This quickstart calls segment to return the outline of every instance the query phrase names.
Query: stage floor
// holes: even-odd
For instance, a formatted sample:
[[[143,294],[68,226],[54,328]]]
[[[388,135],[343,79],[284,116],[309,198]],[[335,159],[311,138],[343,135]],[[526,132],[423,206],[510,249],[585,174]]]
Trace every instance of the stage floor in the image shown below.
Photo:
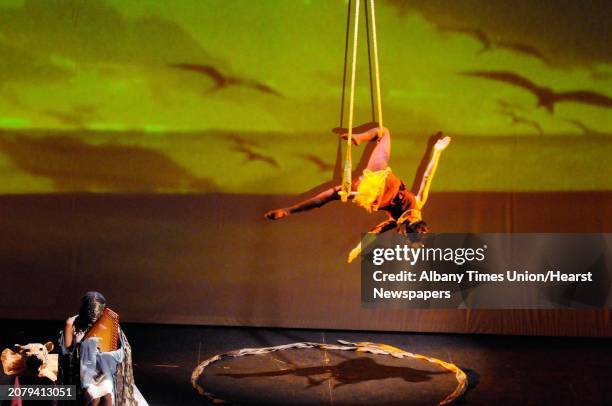
[[[136,383],[151,405],[200,405],[208,403],[190,385],[190,375],[199,362],[216,354],[239,348],[273,346],[304,341],[334,343],[339,339],[350,341],[371,341],[396,346],[408,351],[431,356],[455,363],[468,373],[471,383],[462,404],[477,405],[505,404],[538,405],[554,404],[561,405],[612,405],[612,339],[530,337],[475,335],[388,333],[353,331],[327,331],[279,329],[129,324],[125,323],[123,327],[133,347]],[[0,350],[15,343],[44,342],[55,338],[62,327],[62,322],[3,320],[0,332]],[[235,385],[245,385],[246,380]],[[2,376],[2,384],[8,378]]]

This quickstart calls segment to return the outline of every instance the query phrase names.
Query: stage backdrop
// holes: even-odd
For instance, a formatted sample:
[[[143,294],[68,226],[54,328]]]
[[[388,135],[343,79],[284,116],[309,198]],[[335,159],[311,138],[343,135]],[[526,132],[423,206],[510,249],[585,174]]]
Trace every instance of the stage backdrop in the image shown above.
[[[452,332],[612,336],[611,310],[389,310],[360,308],[359,263],[346,264],[346,256],[364,232],[383,218],[382,214],[369,215],[350,204],[337,203],[273,223],[262,218],[266,210],[288,205],[339,181],[344,146],[329,129],[346,123],[346,107],[342,108],[348,1],[140,1],[64,0],[53,2],[5,0],[0,3],[0,297],[0,318],[62,319],[77,311],[79,297],[87,290],[100,290],[125,321],[173,323]],[[454,138],[443,156],[424,215],[434,232],[612,232],[612,61],[611,42],[612,6],[608,1],[549,3],[514,0],[496,1],[377,1],[377,20],[385,122],[393,135],[392,169],[410,185],[428,153],[431,135],[440,129]],[[362,10],[357,75],[356,119],[362,123],[373,119],[368,43],[363,36],[372,25]],[[355,147],[355,167],[363,152]]]

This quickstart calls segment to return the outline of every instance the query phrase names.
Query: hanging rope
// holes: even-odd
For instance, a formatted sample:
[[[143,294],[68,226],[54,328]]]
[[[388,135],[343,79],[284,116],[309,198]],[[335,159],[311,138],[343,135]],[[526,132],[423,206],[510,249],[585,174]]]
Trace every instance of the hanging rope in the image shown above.
[[[342,202],[347,202],[350,191],[351,191],[352,177],[352,167],[351,150],[352,138],[353,116],[354,107],[355,85],[357,50],[358,39],[359,17],[359,0],[355,0],[355,12],[354,27],[351,80],[351,87],[349,101],[349,113],[348,130],[346,156],[345,161],[342,185],[342,189],[339,193],[341,197]]]
[[[347,145],[341,189],[339,193],[342,202],[346,202],[351,192],[352,178],[352,157],[351,153],[352,149],[353,122],[354,112],[355,86],[358,36],[359,18],[359,0],[355,0],[355,11],[353,45],[351,75],[351,85],[349,101],[349,117],[348,124]],[[382,136],[383,123],[379,65],[377,42],[374,0],[370,0],[370,5],[374,56],[374,60],[376,84],[376,92],[378,116],[379,140]],[[369,35],[367,39],[369,45]]]
[[[366,37],[367,49],[368,73],[368,79],[370,102],[370,106],[371,122],[376,122],[376,109],[374,83],[374,76],[372,59],[372,53],[371,36],[370,34],[371,30],[370,26],[371,26],[369,14],[369,6],[367,1],[363,2],[364,8],[365,36]]]
[[[344,50],[343,67],[342,86],[342,90],[340,108],[340,117],[339,128],[344,128],[344,112],[346,96],[346,86],[347,72],[348,58],[350,35],[351,9],[352,1],[350,0],[347,3],[347,13],[346,30]]]
[[[373,44],[375,59],[374,57],[375,69],[376,84],[377,96],[378,118],[379,136],[379,140],[382,136],[383,128],[383,118],[382,107],[381,92],[380,83],[379,62],[377,44],[377,35],[375,13],[375,9],[374,0],[371,0],[371,16],[372,28]]]

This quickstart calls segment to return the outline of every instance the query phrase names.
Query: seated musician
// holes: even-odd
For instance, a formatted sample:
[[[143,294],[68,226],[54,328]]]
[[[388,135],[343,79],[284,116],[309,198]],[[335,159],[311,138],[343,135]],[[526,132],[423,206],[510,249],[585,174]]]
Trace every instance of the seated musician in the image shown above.
[[[61,369],[61,383],[67,385],[77,385],[77,400],[83,405],[138,405],[147,404],[134,384],[132,365],[131,348],[125,335],[118,324],[118,319],[113,320],[108,314],[116,315],[113,311],[106,311],[106,300],[100,292],[91,291],[86,293],[81,300],[81,306],[78,314],[67,319],[59,341],[62,356]],[[89,337],[102,323],[105,327],[100,330],[109,331],[109,337],[115,337],[117,350],[101,351],[100,348],[107,349],[108,345],[102,345],[103,340],[113,340],[106,337]]]

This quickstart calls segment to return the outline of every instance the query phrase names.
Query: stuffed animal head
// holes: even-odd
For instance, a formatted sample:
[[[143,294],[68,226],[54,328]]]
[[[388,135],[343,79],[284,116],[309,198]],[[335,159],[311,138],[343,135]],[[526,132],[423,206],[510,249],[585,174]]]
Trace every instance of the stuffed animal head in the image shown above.
[[[48,354],[54,347],[52,342],[48,342],[44,344],[36,343],[30,343],[25,345],[15,344],[12,349],[7,348],[2,351],[1,357],[4,373],[8,375],[33,376],[47,377],[55,382],[58,365],[58,358],[57,354]]]
[[[39,343],[30,343],[25,345],[15,344],[13,348],[14,352],[20,355],[24,358],[25,364],[26,372],[38,372],[40,368],[47,364],[49,352],[53,350],[54,346],[52,342],[48,342],[43,345]]]

